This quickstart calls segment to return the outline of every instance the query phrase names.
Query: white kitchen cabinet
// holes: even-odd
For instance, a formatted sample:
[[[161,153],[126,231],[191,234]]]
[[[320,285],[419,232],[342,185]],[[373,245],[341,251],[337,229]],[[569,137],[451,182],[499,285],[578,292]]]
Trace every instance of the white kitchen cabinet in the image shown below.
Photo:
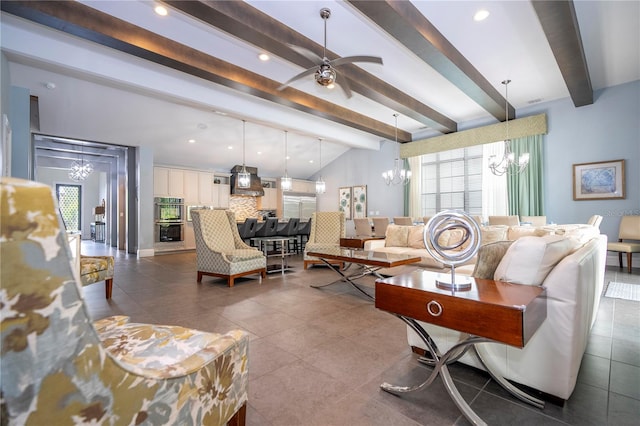
[[[169,168],[161,167],[154,167],[154,196],[160,197],[169,195]]]
[[[289,192],[302,193],[315,193],[315,182],[304,180],[292,179],[292,190]]]
[[[168,178],[169,196],[174,197],[184,198],[184,170],[180,169],[169,169]]]
[[[261,199],[260,210],[276,210],[278,206],[278,202],[277,197],[278,190],[275,188],[264,188],[264,195]]]
[[[184,248],[187,249],[195,249],[196,246],[195,241],[195,236],[194,232],[193,223],[188,221],[184,228],[185,229],[184,238]]]
[[[183,189],[185,202],[191,204],[191,203],[198,204],[199,202],[199,175],[197,171],[190,171],[186,170],[183,171],[184,185]]]
[[[198,187],[199,197],[198,195],[200,205],[214,205],[213,190],[213,180],[214,178],[213,173],[199,172],[198,175]]]
[[[223,208],[229,208],[230,196],[230,185],[222,183],[213,185],[218,187],[218,207]]]

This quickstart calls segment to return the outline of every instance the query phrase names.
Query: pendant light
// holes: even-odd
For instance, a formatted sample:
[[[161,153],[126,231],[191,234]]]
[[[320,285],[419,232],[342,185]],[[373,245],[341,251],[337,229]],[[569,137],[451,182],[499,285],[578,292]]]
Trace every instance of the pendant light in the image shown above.
[[[74,181],[82,181],[88,177],[93,171],[93,165],[89,162],[85,162],[83,152],[83,147],[81,147],[81,157],[80,161],[76,160],[71,165],[68,175],[69,178]]]
[[[315,188],[317,194],[321,194],[325,193],[326,189],[326,185],[322,178],[321,174],[316,182]],[[319,138],[319,162],[320,168],[319,166],[320,173],[321,173],[322,169],[322,140],[323,139]]]
[[[238,188],[250,188],[250,173],[247,172],[245,165],[245,153],[246,135],[245,133],[246,121],[242,119],[243,125],[243,157],[242,170],[238,174]]]
[[[509,122],[508,85],[512,80],[505,80],[501,83],[505,85],[505,100],[506,122],[506,137],[504,141],[504,152],[503,156],[499,161],[496,155],[491,155],[489,158],[489,167],[492,173],[497,176],[501,176],[506,174],[513,175],[521,173],[528,165],[530,156],[528,152],[522,153],[516,163],[515,158],[515,154],[511,151],[509,135]]]
[[[284,191],[291,191],[292,187],[292,179],[288,176],[287,167],[287,161],[288,157],[287,148],[287,135],[288,133],[285,129],[284,133],[285,139],[285,162],[284,175],[281,179],[281,189]]]
[[[395,184],[401,184],[405,185],[409,183],[411,176],[411,171],[403,167],[402,159],[401,161],[400,156],[400,152],[398,140],[397,136],[398,130],[398,115],[400,115],[396,113],[392,115],[395,117],[395,141],[397,149],[397,155],[395,159],[393,168],[382,173],[382,177],[387,185]]]

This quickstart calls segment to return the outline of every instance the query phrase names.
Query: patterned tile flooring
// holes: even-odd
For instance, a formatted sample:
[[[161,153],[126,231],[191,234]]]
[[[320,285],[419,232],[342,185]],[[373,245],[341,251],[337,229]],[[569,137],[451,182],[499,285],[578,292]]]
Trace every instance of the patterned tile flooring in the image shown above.
[[[221,279],[205,277],[200,285],[196,283],[195,252],[140,258],[111,250],[104,245],[83,240],[83,254],[114,254],[116,258],[113,298],[109,302],[104,299],[103,283],[85,287],[85,296],[92,318],[98,319],[117,314],[130,315],[133,321],[180,325],[215,332],[223,332],[233,328],[241,328],[251,333],[249,397],[247,424],[251,426],[344,425],[469,425],[446,394],[439,379],[428,388],[400,398],[379,390],[379,384],[385,381],[408,384],[425,376],[427,367],[418,364],[407,346],[405,327],[397,318],[377,310],[359,293],[342,283],[319,289],[309,288],[310,283],[329,283],[338,277],[325,267],[314,267],[304,272],[300,256],[293,258],[294,272],[271,274],[261,282],[251,277],[237,280],[235,288],[228,288]],[[453,365],[452,374],[462,395],[487,423],[493,425],[635,425],[640,416],[640,303],[603,297],[600,309],[581,368],[576,389],[564,407],[549,403],[541,410],[526,406],[508,395],[483,372],[461,365]],[[616,267],[608,267],[605,280],[640,284],[640,268],[629,274]]]

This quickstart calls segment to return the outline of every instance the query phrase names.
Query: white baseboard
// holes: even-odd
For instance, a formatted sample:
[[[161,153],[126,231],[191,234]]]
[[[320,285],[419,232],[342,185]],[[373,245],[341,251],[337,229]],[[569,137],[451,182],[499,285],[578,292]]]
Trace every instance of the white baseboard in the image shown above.
[[[139,249],[137,253],[137,257],[139,258],[146,257],[151,257],[155,255],[155,250],[153,249]]]

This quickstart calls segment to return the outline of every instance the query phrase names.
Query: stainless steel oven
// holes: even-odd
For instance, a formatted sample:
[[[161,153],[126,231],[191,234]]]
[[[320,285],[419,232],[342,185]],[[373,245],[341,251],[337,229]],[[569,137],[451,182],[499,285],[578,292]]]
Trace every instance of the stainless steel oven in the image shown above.
[[[158,197],[154,198],[155,222],[185,222],[184,207],[184,199],[180,198]]]
[[[176,242],[184,240],[184,224],[182,223],[160,222],[156,222],[155,227],[155,242]]]
[[[158,197],[154,199],[155,230],[154,235],[155,242],[175,242],[184,241],[185,210],[184,199],[180,198]]]

